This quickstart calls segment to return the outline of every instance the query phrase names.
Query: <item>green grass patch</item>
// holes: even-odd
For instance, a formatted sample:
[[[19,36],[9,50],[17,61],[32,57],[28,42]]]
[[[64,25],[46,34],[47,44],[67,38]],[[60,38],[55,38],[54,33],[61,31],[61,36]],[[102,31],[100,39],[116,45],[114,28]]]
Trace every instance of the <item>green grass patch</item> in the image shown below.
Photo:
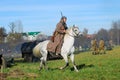
[[[42,69],[41,71],[37,70],[39,69],[39,62],[34,63],[30,63],[16,62],[16,65],[10,68],[8,68],[4,69],[4,72],[9,74],[6,79],[9,80],[119,80],[120,78],[120,47],[118,46],[114,48],[110,51],[106,51],[106,54],[98,55],[92,55],[92,53],[90,52],[82,52],[78,54],[75,55],[75,60],[76,64],[79,69],[79,72],[75,72],[70,60],[70,66],[63,70],[61,70],[57,69],[65,64],[64,60],[56,60],[48,61],[47,64],[49,68],[48,70]],[[17,71],[16,74],[16,76],[13,76],[15,75],[15,71]],[[10,75],[11,73],[12,75]]]

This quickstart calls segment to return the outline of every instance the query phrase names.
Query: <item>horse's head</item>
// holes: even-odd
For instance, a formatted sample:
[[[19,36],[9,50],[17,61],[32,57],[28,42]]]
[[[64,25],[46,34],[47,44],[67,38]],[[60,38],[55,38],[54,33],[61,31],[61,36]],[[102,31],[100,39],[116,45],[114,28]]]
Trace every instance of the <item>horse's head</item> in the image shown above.
[[[81,36],[82,34],[79,30],[79,28],[73,25],[72,30],[72,34],[75,36]]]

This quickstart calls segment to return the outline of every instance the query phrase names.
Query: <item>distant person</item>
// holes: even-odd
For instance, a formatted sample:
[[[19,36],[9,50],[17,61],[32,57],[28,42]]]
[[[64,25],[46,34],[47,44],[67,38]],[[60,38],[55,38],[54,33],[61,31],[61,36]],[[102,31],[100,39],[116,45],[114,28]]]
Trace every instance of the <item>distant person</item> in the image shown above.
[[[98,52],[97,44],[97,40],[95,39],[91,41],[91,44],[92,54],[97,54]]]
[[[105,53],[105,43],[103,39],[101,37],[101,40],[99,42],[99,53],[101,54]]]
[[[66,29],[68,29],[66,22],[67,21],[67,17],[63,16],[62,17],[60,20],[60,21],[56,26],[56,28],[53,34],[53,36],[52,36],[50,41],[47,46],[47,50],[51,53],[56,53],[56,55],[60,54],[61,52],[61,50],[63,42],[64,36],[66,32]]]

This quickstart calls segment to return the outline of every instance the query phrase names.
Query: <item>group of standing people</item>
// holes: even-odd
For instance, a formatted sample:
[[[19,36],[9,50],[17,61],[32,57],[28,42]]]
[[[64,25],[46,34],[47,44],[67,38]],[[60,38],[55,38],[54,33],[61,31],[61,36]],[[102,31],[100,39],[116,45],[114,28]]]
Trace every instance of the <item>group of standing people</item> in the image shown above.
[[[91,41],[91,44],[92,54],[105,54],[105,43],[103,39],[102,38],[99,42],[99,46],[96,39],[95,39]]]

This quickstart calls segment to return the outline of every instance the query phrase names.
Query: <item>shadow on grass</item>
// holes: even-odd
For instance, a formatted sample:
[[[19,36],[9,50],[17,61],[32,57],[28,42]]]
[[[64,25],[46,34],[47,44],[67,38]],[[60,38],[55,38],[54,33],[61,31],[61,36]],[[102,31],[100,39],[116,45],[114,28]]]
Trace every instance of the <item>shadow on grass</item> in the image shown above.
[[[61,70],[59,68],[48,68],[48,71],[50,71]]]
[[[78,70],[79,70],[83,68],[90,68],[95,66],[92,64],[89,65],[83,64],[79,65],[76,66]],[[74,67],[73,68],[72,66],[71,71],[74,71]]]
[[[78,70],[85,68],[91,68],[95,66],[92,64],[89,65],[83,64],[79,65],[76,66]],[[60,68],[48,68],[48,71],[51,71],[60,70]],[[74,71],[74,67],[70,68],[70,67],[66,67],[69,68],[71,69],[69,70]],[[66,70],[66,68],[64,69],[62,71]]]

